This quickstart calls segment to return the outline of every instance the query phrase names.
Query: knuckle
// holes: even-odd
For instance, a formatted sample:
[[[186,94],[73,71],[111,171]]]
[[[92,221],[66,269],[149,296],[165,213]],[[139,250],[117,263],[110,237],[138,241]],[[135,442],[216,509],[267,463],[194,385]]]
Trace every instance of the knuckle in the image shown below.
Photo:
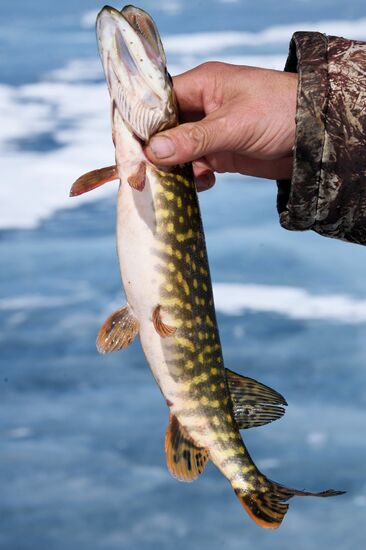
[[[193,148],[195,155],[199,155],[208,149],[210,142],[210,137],[211,139],[210,133],[207,126],[199,123],[195,123],[188,131],[188,138],[190,142],[193,146]]]
[[[207,72],[215,72],[221,70],[224,63],[217,61],[207,61],[200,64],[198,68],[202,71]]]

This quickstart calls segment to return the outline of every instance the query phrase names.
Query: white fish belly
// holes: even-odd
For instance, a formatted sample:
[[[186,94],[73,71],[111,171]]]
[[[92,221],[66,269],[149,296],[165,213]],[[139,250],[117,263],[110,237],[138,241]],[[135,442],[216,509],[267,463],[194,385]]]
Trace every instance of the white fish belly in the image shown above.
[[[136,191],[123,178],[119,190],[117,208],[117,248],[122,279],[127,301],[140,324],[139,334],[143,350],[153,374],[166,400],[174,402],[179,390],[178,385],[169,374],[167,361],[163,352],[161,336],[156,332],[152,320],[152,314],[155,307],[159,304],[161,279],[156,258],[154,192],[156,175],[148,167],[145,187],[142,192]]]

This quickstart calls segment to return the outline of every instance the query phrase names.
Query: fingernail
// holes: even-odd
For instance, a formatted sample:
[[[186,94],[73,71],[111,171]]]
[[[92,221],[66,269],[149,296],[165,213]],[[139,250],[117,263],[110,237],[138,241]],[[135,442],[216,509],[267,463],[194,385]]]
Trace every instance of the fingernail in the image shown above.
[[[166,136],[159,136],[152,138],[149,144],[154,154],[157,158],[166,158],[172,156],[175,152],[175,144],[171,139]]]

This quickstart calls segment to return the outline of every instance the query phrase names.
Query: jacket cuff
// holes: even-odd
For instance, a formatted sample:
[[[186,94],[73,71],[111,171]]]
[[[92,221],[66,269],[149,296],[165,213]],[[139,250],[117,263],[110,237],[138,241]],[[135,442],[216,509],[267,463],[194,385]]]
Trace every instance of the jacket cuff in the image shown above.
[[[285,67],[286,71],[299,73],[296,122],[296,138],[292,181],[282,180],[278,182],[278,208],[281,226],[290,230],[301,230],[312,229],[323,235],[366,244],[366,161],[365,157],[366,137],[366,43],[309,32],[296,32],[291,40],[289,56]]]
[[[309,229],[314,225],[316,218],[317,200],[319,189],[319,183],[325,132],[325,118],[326,100],[328,88],[327,61],[327,40],[321,33],[296,32],[292,37],[289,54],[284,71],[299,73],[297,97],[296,126],[296,133],[292,181],[282,180],[278,182],[278,200],[277,205],[280,216],[280,223],[284,228],[292,230],[304,230]]]

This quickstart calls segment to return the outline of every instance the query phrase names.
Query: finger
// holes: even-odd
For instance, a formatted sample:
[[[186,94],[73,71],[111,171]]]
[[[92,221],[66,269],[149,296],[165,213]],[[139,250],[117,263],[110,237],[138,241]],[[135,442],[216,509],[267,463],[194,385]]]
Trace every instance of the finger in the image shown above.
[[[179,113],[179,122],[194,122],[205,117],[203,102],[202,91],[200,87],[192,87],[192,78],[189,78],[189,72],[175,77],[173,77],[173,83],[175,95],[177,101]]]
[[[225,152],[219,152],[197,160],[193,162],[193,171],[196,179],[204,174],[211,173],[222,173],[226,172],[235,173],[269,179],[291,179],[293,167],[293,157],[291,156],[273,160],[266,160],[249,158],[242,155]]]
[[[231,137],[226,118],[221,116],[216,112],[197,122],[181,124],[177,127],[158,134],[152,138],[145,149],[145,154],[150,161],[156,164],[173,165],[192,161],[209,154],[215,153],[217,151],[223,151],[230,147]]]
[[[219,62],[210,61],[201,64],[193,69],[179,75],[173,77],[173,85],[175,94],[178,104],[181,122],[192,122],[200,120],[206,115],[216,110],[222,105],[226,79],[223,75],[234,72],[234,66]]]
[[[293,168],[293,156],[274,160],[266,160],[254,159],[246,157],[239,157],[239,155],[234,155],[235,172],[238,172],[242,174],[261,178],[278,180],[285,179],[291,179]]]
[[[202,64],[195,68],[173,77],[173,84],[174,90],[181,114],[190,113],[199,113],[202,117],[204,114],[204,98],[208,88],[210,88],[210,81],[212,81],[212,77],[210,78],[207,68],[207,64]]]
[[[200,192],[207,190],[214,186],[215,182],[215,176],[212,172],[208,172],[196,178],[195,177],[195,182],[197,191]]]
[[[193,170],[195,178],[197,178],[204,174],[209,173],[213,173],[213,168],[205,158],[201,158],[201,159],[196,160],[192,163],[193,165]]]
[[[215,175],[206,159],[202,158],[193,162],[193,170],[196,186],[198,192],[206,190],[213,186],[215,183]]]

